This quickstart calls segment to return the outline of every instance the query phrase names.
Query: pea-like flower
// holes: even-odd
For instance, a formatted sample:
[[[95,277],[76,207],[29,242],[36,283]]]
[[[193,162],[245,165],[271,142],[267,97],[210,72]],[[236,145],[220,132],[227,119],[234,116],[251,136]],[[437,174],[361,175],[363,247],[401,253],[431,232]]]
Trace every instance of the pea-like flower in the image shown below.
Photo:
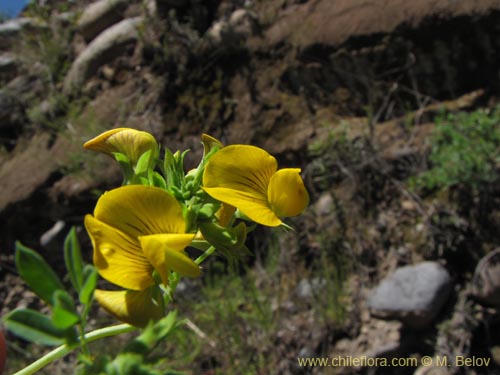
[[[138,185],[130,185],[117,188],[102,195],[98,201],[93,215],[86,215],[85,224],[94,248],[93,261],[100,275],[112,283],[126,289],[117,291],[96,290],[95,297],[104,308],[119,319],[136,326],[145,326],[149,320],[158,320],[163,314],[163,304],[157,283],[161,280],[164,285],[168,285],[170,271],[174,271],[182,275],[195,277],[200,275],[201,269],[183,251],[194,239],[195,233],[186,233],[186,223],[184,219],[181,206],[174,197],[160,188]]]
[[[147,132],[129,128],[117,128],[105,132],[94,138],[88,141],[84,144],[84,148],[94,151],[103,153],[111,157],[116,153],[124,154],[132,165],[136,165],[141,156],[148,151],[151,151],[150,160],[155,160],[159,153],[158,145],[153,135]]]
[[[299,215],[307,206],[309,202],[309,196],[302,180],[299,168],[286,168],[278,170],[276,159],[261,148],[248,145],[231,145],[221,149],[211,157],[205,169],[203,177],[203,189],[212,197],[222,202],[238,208],[242,213],[255,222],[268,226],[279,226],[282,222],[280,217],[289,217]]]

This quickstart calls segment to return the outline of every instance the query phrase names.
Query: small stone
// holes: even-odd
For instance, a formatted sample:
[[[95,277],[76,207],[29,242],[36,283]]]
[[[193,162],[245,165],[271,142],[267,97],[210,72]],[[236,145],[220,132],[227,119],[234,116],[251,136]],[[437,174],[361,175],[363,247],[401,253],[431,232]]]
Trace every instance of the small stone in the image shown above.
[[[325,216],[329,214],[333,211],[334,206],[333,205],[333,199],[331,194],[327,192],[322,194],[314,205],[315,211],[319,216]]]
[[[312,302],[315,296],[319,295],[318,290],[324,289],[326,283],[324,279],[316,278],[311,280],[307,279],[302,279],[297,286],[295,290],[295,293],[298,298],[307,302]]]
[[[372,315],[384,319],[398,319],[408,326],[415,329],[419,329],[427,327],[437,315],[449,296],[452,285],[450,276],[446,269],[437,263],[428,261],[415,265],[402,267],[384,279],[380,283],[371,293],[368,299],[368,306]]]
[[[488,305],[500,305],[500,248],[497,248],[489,253],[480,260],[475,270],[472,282],[472,292],[474,297]]]

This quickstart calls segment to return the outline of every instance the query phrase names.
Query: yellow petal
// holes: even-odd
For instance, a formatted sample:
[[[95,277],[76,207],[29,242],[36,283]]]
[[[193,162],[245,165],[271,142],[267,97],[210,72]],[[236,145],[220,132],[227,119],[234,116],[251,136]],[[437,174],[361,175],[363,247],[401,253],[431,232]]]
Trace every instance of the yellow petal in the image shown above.
[[[144,235],[166,233],[185,233],[185,222],[182,213],[182,208],[175,198],[164,190],[159,188],[149,186],[137,185],[128,185],[106,192],[98,201],[94,213],[95,218],[121,231],[134,238]]]
[[[139,327],[145,327],[150,320],[157,321],[163,316],[164,312],[163,302],[159,292],[156,287],[150,288],[143,291],[117,291],[95,290],[95,298],[104,309],[121,321]]]
[[[299,215],[308,206],[309,200],[309,196],[302,179],[300,175],[300,169],[297,168],[293,169],[280,169],[272,176],[268,190],[268,201],[273,211],[280,217],[287,217]]]
[[[94,250],[93,261],[101,276],[111,282],[124,288],[135,290],[143,290],[154,283],[151,275],[153,268],[142,252],[139,241],[94,218],[90,215],[85,216],[85,225],[91,239]]]
[[[139,238],[143,250],[145,255],[161,277],[163,284],[168,285],[168,278],[170,270],[177,272],[181,275],[195,277],[201,275],[201,269],[182,251],[194,240],[195,234],[157,234],[153,235],[143,236]]]
[[[221,226],[225,227],[228,225],[232,218],[234,213],[235,213],[236,209],[235,207],[228,204],[223,203],[219,209],[215,214]]]
[[[255,222],[267,226],[277,226],[281,224],[281,220],[279,218],[271,209],[268,204],[267,199],[264,199],[260,196],[246,192],[224,188],[203,188],[209,195],[218,200],[238,208],[242,213]]]
[[[158,145],[155,139],[150,133],[129,128],[117,128],[105,132],[84,144],[84,148],[91,150],[104,153],[112,157],[114,152],[118,152],[126,155],[133,164],[137,163],[139,157],[150,149],[154,158],[159,154]]]
[[[203,186],[207,188],[225,188],[248,193],[253,196],[259,197],[265,201],[267,198],[267,187],[272,176],[277,168],[277,164],[276,159],[263,150],[257,147],[246,145],[232,145],[223,148],[210,158],[210,160],[205,169],[203,179]]]

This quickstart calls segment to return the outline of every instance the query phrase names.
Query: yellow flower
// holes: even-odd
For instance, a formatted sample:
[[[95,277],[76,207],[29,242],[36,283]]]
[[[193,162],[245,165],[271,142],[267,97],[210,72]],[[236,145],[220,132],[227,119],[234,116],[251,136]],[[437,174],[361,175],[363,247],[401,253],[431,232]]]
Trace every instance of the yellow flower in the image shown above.
[[[237,208],[250,219],[258,223],[268,226],[279,226],[282,222],[280,217],[287,217],[299,215],[307,206],[309,202],[309,196],[300,175],[300,168],[287,168],[278,170],[276,159],[260,148],[247,145],[232,145],[223,148],[212,156],[204,171],[203,182],[204,190],[212,197],[222,202],[233,206]]]
[[[140,157],[147,151],[151,150],[151,159],[155,160],[159,153],[158,145],[154,137],[150,133],[129,128],[117,128],[105,132],[94,138],[88,141],[84,144],[84,148],[90,150],[104,153],[109,156],[114,157],[113,153],[121,153],[125,155],[133,165],[136,165]]]
[[[126,290],[118,291],[110,291],[96,290],[95,297],[103,307],[121,320],[134,325],[143,326],[151,319],[157,320],[164,313],[154,274],[158,275],[164,285],[168,284],[170,271],[175,271],[182,275],[195,277],[200,275],[201,269],[184,252],[184,248],[190,244],[194,237],[193,233],[185,233],[186,227],[181,205],[167,192],[159,188],[139,185],[128,185],[106,192],[98,201],[93,214],[85,216],[85,224],[94,248],[93,261],[101,276]]]

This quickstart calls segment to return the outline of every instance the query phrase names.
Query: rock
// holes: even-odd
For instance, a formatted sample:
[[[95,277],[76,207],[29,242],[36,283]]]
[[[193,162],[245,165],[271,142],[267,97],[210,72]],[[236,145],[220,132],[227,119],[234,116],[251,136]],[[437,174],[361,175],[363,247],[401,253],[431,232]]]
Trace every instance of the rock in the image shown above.
[[[125,11],[129,2],[126,0],[99,0],[87,6],[78,20],[77,27],[80,33],[87,42],[89,42],[106,29],[123,19]]]
[[[18,18],[12,19],[0,24],[0,48],[6,48],[10,46],[16,39],[22,31],[27,30],[34,30],[39,29],[46,28],[46,25],[38,21],[28,17],[20,17]]]
[[[228,19],[221,20],[213,24],[211,28],[207,31],[206,36],[212,46],[233,47],[238,45],[247,38],[255,34],[258,24],[256,15],[245,9],[238,9],[231,14]]]
[[[79,90],[88,78],[94,74],[99,67],[111,61],[118,56],[124,53],[126,46],[135,43],[139,36],[137,28],[143,20],[141,17],[137,17],[124,20],[105,30],[86,47],[73,63],[64,81],[64,93],[68,93]]]
[[[328,192],[322,194],[314,205],[315,211],[319,216],[325,216],[331,214],[334,209],[334,204],[332,195]]]
[[[437,263],[428,261],[418,264],[399,268],[391,275],[382,280],[380,284],[372,291],[368,299],[368,306],[372,315],[384,319],[395,319],[400,320],[408,326],[417,329],[424,328],[430,324],[446,301],[451,290],[452,285],[450,276],[446,269]]]
[[[425,19],[440,18],[442,19],[468,15],[479,15],[500,9],[500,4],[495,0],[458,1],[436,0],[406,1],[402,0],[386,1],[340,0],[333,2],[329,0],[313,0],[300,4],[294,4],[280,14],[279,18],[266,31],[266,40],[272,45],[288,40],[294,45],[303,48],[320,44],[331,45],[339,45],[349,38],[393,32],[399,25],[416,26]]]
[[[472,282],[472,294],[480,301],[490,305],[500,305],[500,248],[497,248],[489,253],[480,260],[475,270]]]
[[[320,295],[324,289],[326,285],[326,281],[324,279],[316,278],[311,280],[307,279],[302,279],[297,286],[295,290],[295,293],[298,298],[306,302],[313,302],[314,298]]]
[[[6,82],[12,79],[17,75],[19,66],[19,60],[14,56],[10,54],[2,54],[0,57],[0,82]]]
[[[28,198],[48,180],[52,174],[58,170],[62,164],[70,157],[71,141],[64,136],[60,136],[54,141],[49,133],[36,133],[16,142],[16,147],[9,155],[7,159],[0,164],[0,175],[2,194],[0,194],[0,213],[8,206],[16,203]]]
[[[0,89],[0,129],[3,130],[8,129],[12,130],[25,125],[26,121],[26,116],[25,112],[27,103],[40,93],[41,88],[40,81],[35,80],[31,77],[24,75],[18,77],[13,79],[6,85]]]

